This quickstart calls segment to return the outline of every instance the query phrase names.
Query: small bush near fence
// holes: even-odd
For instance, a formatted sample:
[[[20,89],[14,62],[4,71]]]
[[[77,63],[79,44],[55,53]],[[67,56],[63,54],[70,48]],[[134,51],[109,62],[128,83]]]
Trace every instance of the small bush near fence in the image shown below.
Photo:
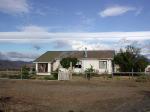
[[[136,78],[136,82],[149,82],[150,80],[150,75],[147,75],[143,74],[141,75]]]
[[[57,69],[51,73],[53,75],[45,76],[44,75],[44,80],[58,80],[58,69]]]
[[[28,67],[24,66],[22,68],[22,74],[21,74],[23,79],[29,79],[30,78],[29,69]]]
[[[50,76],[46,76],[45,75],[44,80],[57,80],[51,75]]]
[[[56,69],[53,73],[52,71],[52,75],[56,81],[58,78],[58,69]]]

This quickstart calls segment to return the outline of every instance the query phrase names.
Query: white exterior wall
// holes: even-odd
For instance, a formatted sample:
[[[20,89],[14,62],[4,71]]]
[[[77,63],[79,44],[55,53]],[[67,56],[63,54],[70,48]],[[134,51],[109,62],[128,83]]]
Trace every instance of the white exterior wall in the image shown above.
[[[72,70],[76,73],[83,73],[85,71],[81,68],[75,68]]]
[[[111,74],[113,71],[112,64],[112,60],[107,60],[107,66],[108,74]]]
[[[58,68],[60,64],[60,60],[56,60],[53,64],[53,71],[54,71]]]
[[[75,68],[72,70],[76,73],[81,73],[85,71],[86,69],[91,67],[91,64],[96,71],[97,72],[100,74],[105,73],[107,71],[108,74],[111,74],[112,72],[112,68],[113,70],[112,65],[112,60],[110,59],[106,60],[108,59],[104,60],[92,59],[84,59],[80,60],[82,64],[82,68]],[[50,75],[51,69],[51,64],[49,61],[48,66],[48,73],[38,73],[38,63],[36,63],[36,69],[37,75]],[[101,61],[107,61],[107,69],[100,69],[99,66],[99,62]],[[57,61],[53,63],[53,69],[54,71],[58,68],[60,64],[60,60],[55,60]]]
[[[86,70],[86,69],[91,67],[91,64],[96,71],[97,72],[100,74],[107,72],[109,74],[113,73],[112,72],[112,60],[102,60],[92,59],[88,59],[86,60],[81,60],[82,64],[82,68],[80,69],[77,68],[77,70],[76,68],[74,72],[79,72],[77,71],[82,72]],[[100,69],[100,68],[99,65],[100,67],[99,62],[101,61],[107,61],[107,69]]]

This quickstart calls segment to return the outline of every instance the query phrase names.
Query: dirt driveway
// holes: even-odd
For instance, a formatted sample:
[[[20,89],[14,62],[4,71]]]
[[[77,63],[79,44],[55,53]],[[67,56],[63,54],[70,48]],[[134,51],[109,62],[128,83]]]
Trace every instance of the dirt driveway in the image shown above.
[[[0,112],[3,112],[3,109],[7,110],[7,112],[150,112],[150,83],[138,83],[134,81],[130,80],[116,80],[102,81],[98,80],[94,80],[88,81],[84,80],[62,81],[47,81],[25,80],[0,80]]]

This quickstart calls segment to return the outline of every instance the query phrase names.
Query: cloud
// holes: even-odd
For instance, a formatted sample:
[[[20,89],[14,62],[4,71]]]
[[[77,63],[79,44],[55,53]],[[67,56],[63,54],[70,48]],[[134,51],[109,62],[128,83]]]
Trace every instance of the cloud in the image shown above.
[[[99,41],[100,42],[96,42],[92,43],[88,41],[75,41],[75,40],[71,42],[71,46],[73,50],[84,50],[86,48],[89,50],[106,50],[110,49],[108,50],[112,49],[111,46],[110,46],[107,44],[103,44],[103,43]]]
[[[84,15],[83,14],[83,12],[81,11],[79,11],[75,13],[75,15],[80,16]]]
[[[123,6],[115,5],[117,6],[113,6],[105,8],[103,11],[99,12],[99,14],[102,18],[103,17],[116,16],[121,15],[130,11],[134,11],[137,9],[135,7]],[[141,11],[137,12],[137,14],[141,13],[139,12]]]
[[[0,53],[0,60],[8,60],[8,57],[4,54],[1,52]]]
[[[70,50],[84,50],[86,48],[89,50],[114,50],[118,52],[120,49],[121,48],[123,49],[124,48],[128,45],[134,45],[136,47],[141,48],[141,54],[147,56],[149,59],[150,57],[150,39],[148,40],[128,40],[125,38],[123,38],[119,40],[113,40],[113,41],[109,39],[110,40],[103,40],[105,39],[99,40],[100,39],[80,40],[75,40],[77,39],[71,40],[59,40],[53,41],[51,42],[51,46],[54,46],[55,51],[56,49],[59,50],[57,49],[61,50],[59,49],[63,50],[61,49]]]
[[[135,11],[135,15],[137,15],[141,14],[141,13],[143,9],[144,8],[138,8],[136,12]]]
[[[150,39],[150,31],[146,31],[130,32],[105,32],[89,33],[85,32],[81,33],[71,32],[73,33],[61,33],[59,32],[55,33],[47,32],[37,29],[40,31],[38,33],[37,30],[32,30],[34,31],[29,30],[25,30],[22,32],[0,32],[0,41],[3,42],[18,42],[23,41],[24,43],[28,42],[27,43],[31,41],[33,43],[40,42],[46,42],[54,40],[75,40],[73,39],[80,40],[94,39],[107,40],[119,40],[123,38],[126,38],[128,40],[143,40]]]
[[[73,30],[77,30],[76,29],[79,31],[83,31],[82,30],[88,31],[94,28],[95,20],[93,17],[87,16],[84,12],[80,11],[79,11],[74,14],[78,17],[78,21],[79,21],[77,25],[73,27],[75,28],[75,27],[77,28]],[[72,30],[72,25],[71,28]]]
[[[96,50],[113,49],[117,50],[124,47],[124,46],[132,44],[136,45],[141,48],[142,48],[142,54],[148,54],[150,51],[150,31],[146,31],[130,32],[105,32],[89,33],[85,32],[81,33],[71,32],[73,33],[63,33],[59,32],[55,33],[47,32],[34,32],[28,31],[30,32],[21,31],[23,32],[0,32],[0,43],[4,43],[2,42],[9,43],[28,43],[32,45],[34,49],[38,50],[42,48],[40,47],[43,45],[51,45],[51,48],[64,50],[62,49],[71,50],[82,50],[86,48],[87,46],[88,50]]]
[[[33,48],[36,50],[40,50],[41,48],[41,46],[40,46],[36,44],[37,45],[33,45]]]
[[[85,48],[85,47],[89,50],[100,50],[113,49],[108,45],[103,43],[103,42],[96,40],[98,41],[92,40],[86,40],[88,41],[80,40],[64,40],[66,41],[62,40],[55,40],[57,41],[52,41],[53,44],[51,45],[53,45],[55,49],[70,48],[66,50],[84,50]]]
[[[0,59],[5,60],[10,60],[15,61],[19,60],[26,61],[32,61],[38,57],[40,55],[33,53],[27,53],[13,52],[0,52]]]
[[[42,16],[53,15],[57,16],[58,15],[62,15],[63,13],[63,11],[59,9],[54,7],[51,7],[43,5],[39,8],[33,7],[31,8],[35,11],[32,11],[32,14],[37,14]]]
[[[28,2],[27,4],[27,0],[0,0],[0,11],[4,13],[13,14],[17,14],[28,13],[29,11],[29,7],[30,9]]]
[[[57,49],[62,48],[71,47],[71,44],[69,40],[68,41],[66,40],[54,40],[56,41],[52,41],[54,48]]]
[[[48,30],[48,28],[47,27],[43,27],[34,25],[27,25],[29,26],[24,26],[20,28],[19,28],[21,32],[47,32]]]

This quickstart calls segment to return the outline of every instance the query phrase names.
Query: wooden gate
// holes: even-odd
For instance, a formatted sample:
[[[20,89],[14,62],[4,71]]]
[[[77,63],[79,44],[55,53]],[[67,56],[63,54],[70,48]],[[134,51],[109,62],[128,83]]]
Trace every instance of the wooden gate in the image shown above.
[[[58,80],[70,80],[72,78],[72,74],[71,71],[63,68],[59,70],[58,75]]]

